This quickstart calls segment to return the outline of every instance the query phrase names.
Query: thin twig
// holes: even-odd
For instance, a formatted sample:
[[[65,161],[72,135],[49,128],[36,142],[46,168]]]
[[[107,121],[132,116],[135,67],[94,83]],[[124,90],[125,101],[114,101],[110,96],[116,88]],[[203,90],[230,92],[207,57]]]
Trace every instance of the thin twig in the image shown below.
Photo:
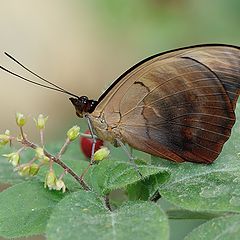
[[[25,146],[21,148],[17,151],[19,154],[25,149]]]
[[[97,139],[99,138],[95,135],[92,136],[91,134],[81,133],[80,132],[80,136],[85,138],[89,138],[92,139],[93,137]]]
[[[34,163],[37,159],[37,157],[33,157],[32,160],[29,161],[29,165],[30,164]]]
[[[40,139],[42,148],[44,148],[44,133],[43,129],[40,129]]]
[[[23,131],[23,127],[21,126],[20,125],[20,130],[22,138],[25,140],[25,136]]]
[[[93,164],[94,163],[90,162],[87,167],[86,167],[82,173],[79,178],[80,178],[82,181],[85,175]]]
[[[58,179],[61,180],[62,180],[62,178],[68,173],[64,170],[62,174],[60,175]]]
[[[64,144],[57,155],[56,154],[56,158],[59,158],[63,155],[71,141],[69,140],[71,139],[67,138]]]
[[[64,171],[68,173],[74,178],[78,181],[83,188],[84,190],[89,191],[90,189],[83,179],[82,178],[78,176],[78,174],[74,172],[74,171],[58,158],[49,153],[44,149],[44,155],[46,156],[51,160],[62,167],[64,170]],[[33,149],[36,149],[38,146],[35,144],[31,142],[24,137],[24,138],[19,141],[24,145]]]
[[[157,202],[161,197],[161,196],[158,190],[157,190],[150,199],[150,201],[155,202]]]
[[[108,211],[112,211],[112,210],[109,199],[109,195],[107,194],[104,198],[106,207],[110,210]]]

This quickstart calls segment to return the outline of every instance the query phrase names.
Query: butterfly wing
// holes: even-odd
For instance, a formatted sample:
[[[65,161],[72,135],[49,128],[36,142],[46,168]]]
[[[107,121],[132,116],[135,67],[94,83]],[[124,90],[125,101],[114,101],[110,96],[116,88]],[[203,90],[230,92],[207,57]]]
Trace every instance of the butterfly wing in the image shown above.
[[[239,95],[240,87],[240,48],[236,47],[226,47],[220,46],[218,47],[206,48],[206,51],[202,51],[201,49],[187,53],[186,57],[192,58],[194,60],[204,64],[206,66],[212,71],[214,72],[223,85],[229,97],[233,107],[235,110],[236,103]]]
[[[100,102],[93,113],[97,116],[102,115],[110,128],[114,129],[115,135],[131,146],[142,151],[178,162],[187,161],[208,163],[213,161],[219,154],[224,144],[229,137],[235,120],[234,108],[238,97],[240,80],[240,52],[238,48],[223,46],[201,46],[174,51],[150,58],[131,69],[114,83],[100,98]]]

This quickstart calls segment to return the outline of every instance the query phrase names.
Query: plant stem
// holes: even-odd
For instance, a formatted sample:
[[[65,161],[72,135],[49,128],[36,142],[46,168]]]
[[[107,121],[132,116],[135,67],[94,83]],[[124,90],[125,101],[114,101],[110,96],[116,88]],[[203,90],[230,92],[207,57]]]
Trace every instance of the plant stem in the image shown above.
[[[90,162],[87,167],[86,167],[82,173],[79,178],[82,180],[83,180],[83,178],[93,164],[93,163]]]
[[[26,147],[21,147],[23,148],[20,148],[17,152],[20,154],[25,148]]]
[[[29,165],[30,164],[34,163],[37,159],[36,157],[33,157],[33,159],[29,161]]]
[[[60,175],[58,179],[61,180],[62,180],[62,179],[67,173],[64,169],[64,172]]]
[[[44,154],[52,161],[61,166],[64,170],[64,171],[68,173],[74,178],[78,181],[83,188],[84,190],[89,191],[90,189],[83,179],[77,175],[74,171],[58,158],[49,153],[44,149]],[[36,149],[38,146],[35,144],[31,142],[24,137],[20,141],[22,144],[33,149]]]
[[[21,135],[23,139],[24,140],[25,140],[25,136],[23,131],[23,127],[21,125],[20,129]]]
[[[150,199],[150,201],[157,202],[161,197],[161,196],[158,190],[157,190]]]
[[[109,195],[107,194],[104,198],[106,207],[110,210],[108,211],[112,211],[112,210],[109,199]]]
[[[40,129],[40,139],[42,148],[44,148],[44,134],[43,129]]]
[[[88,138],[92,139],[93,137],[97,139],[99,138],[95,135],[92,136],[91,134],[81,133],[80,132],[80,136],[87,138]]]
[[[67,147],[70,143],[71,142],[69,138],[67,138],[64,144],[57,155],[56,158],[60,158],[64,153],[66,151]]]

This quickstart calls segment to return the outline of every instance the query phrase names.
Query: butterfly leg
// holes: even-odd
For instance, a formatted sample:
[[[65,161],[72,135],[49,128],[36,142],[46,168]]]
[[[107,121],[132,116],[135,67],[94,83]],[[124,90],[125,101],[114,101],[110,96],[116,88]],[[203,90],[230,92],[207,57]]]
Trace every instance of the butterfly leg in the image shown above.
[[[90,163],[94,164],[93,163],[94,159],[94,155],[96,143],[97,140],[95,134],[94,136],[92,125],[90,119],[87,117],[88,126],[90,131],[91,137],[92,135],[93,142],[91,152],[91,158]]]
[[[89,165],[87,167],[80,176],[80,179],[83,179],[84,175],[88,172],[89,168],[93,165],[94,161],[94,155],[96,143],[97,139],[96,140],[96,135],[94,135],[92,125],[90,119],[86,116],[87,121],[91,137],[92,137],[93,141],[92,147],[91,150],[91,157]]]
[[[127,148],[120,139],[116,138],[118,139],[116,139],[118,143],[125,152],[127,155],[130,161],[133,165],[136,171],[142,179],[143,177],[139,169],[134,160],[134,157],[132,155],[132,148],[130,153],[129,150]]]

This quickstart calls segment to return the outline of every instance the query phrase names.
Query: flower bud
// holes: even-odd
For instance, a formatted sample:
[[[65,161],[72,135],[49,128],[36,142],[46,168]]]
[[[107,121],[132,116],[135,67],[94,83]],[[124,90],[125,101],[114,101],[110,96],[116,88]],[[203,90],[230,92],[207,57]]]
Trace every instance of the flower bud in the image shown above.
[[[3,146],[10,142],[11,138],[10,137],[10,131],[8,130],[6,130],[4,134],[0,134],[0,146]]]
[[[12,152],[14,153],[6,154],[1,155],[7,158],[8,158],[9,161],[14,167],[18,165],[20,161],[20,156],[18,152]]]
[[[10,136],[10,130],[6,129],[8,130],[5,130],[5,135]]]
[[[63,194],[66,190],[66,187],[64,182],[62,181],[64,180],[58,179],[56,182],[56,188],[55,189],[59,191],[62,190]]]
[[[41,113],[36,120],[35,118],[34,120],[38,129],[44,129],[46,124],[46,122],[48,118],[49,117],[44,117]]]
[[[53,170],[50,170],[47,174],[45,180],[44,186],[45,188],[47,187],[51,190],[56,188],[56,176]]]
[[[38,172],[40,168],[38,164],[32,163],[34,164],[25,164],[19,167],[18,172],[20,176],[35,176]]]
[[[20,167],[19,166],[18,173],[21,177],[22,176],[29,176],[30,166],[31,165],[24,165]]]
[[[33,176],[37,175],[38,172],[40,168],[38,164],[34,163],[30,165],[29,176]]]
[[[101,148],[94,153],[94,161],[101,161],[108,157],[109,153],[110,155],[110,151],[107,147],[103,147]]]
[[[19,134],[16,138],[17,141],[20,142],[24,139],[23,138],[21,134]],[[25,136],[26,138],[26,133]]]
[[[25,116],[21,113],[16,113],[16,122],[19,127],[21,127],[25,125],[26,121],[26,120]]]
[[[41,159],[41,163],[43,164],[47,164],[49,161],[49,157],[45,156],[43,156],[45,157]]]
[[[76,126],[74,126],[70,129],[68,130],[67,135],[67,136],[71,142],[72,141],[74,140],[79,136],[80,128],[81,127],[79,127],[75,125]]]
[[[44,154],[44,149],[39,147],[38,146],[35,150],[35,157],[42,160],[41,162],[44,163],[44,164],[49,162],[49,158]]]
[[[35,156],[39,159],[41,159],[45,157],[43,148],[37,147],[35,150]]]

